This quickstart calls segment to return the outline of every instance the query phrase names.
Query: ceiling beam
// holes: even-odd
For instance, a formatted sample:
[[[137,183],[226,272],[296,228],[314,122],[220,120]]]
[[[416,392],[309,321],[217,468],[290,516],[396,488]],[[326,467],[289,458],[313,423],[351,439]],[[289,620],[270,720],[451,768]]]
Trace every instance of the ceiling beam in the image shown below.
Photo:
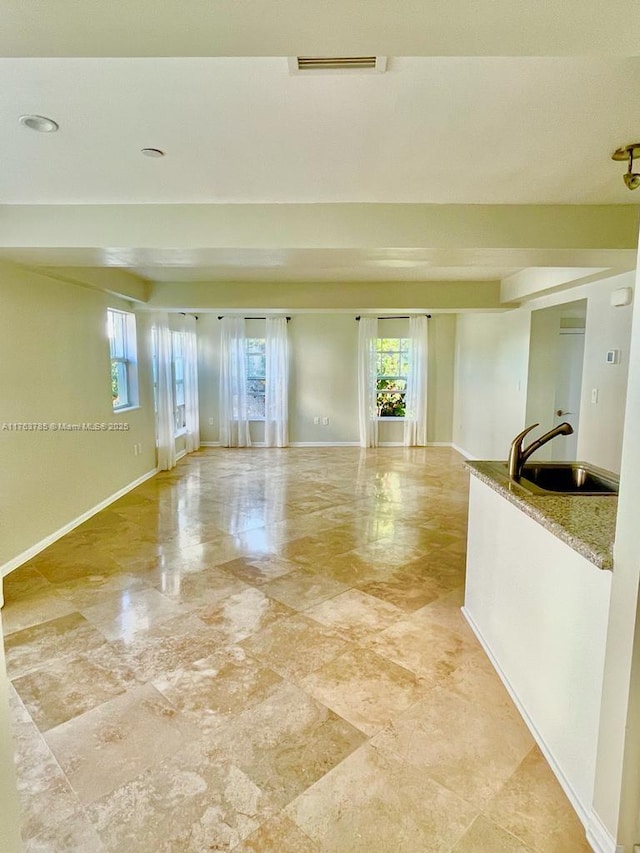
[[[306,248],[413,248],[437,250],[443,253],[464,249],[468,254],[468,263],[474,263],[474,252],[490,253],[494,250],[547,251],[555,255],[548,263],[554,266],[572,266],[571,261],[561,261],[557,255],[584,252],[605,253],[636,250],[640,211],[636,205],[463,205],[395,204],[318,204],[132,205],[0,205],[0,247],[101,248],[104,266],[145,265],[137,250],[156,249],[173,253],[175,265],[180,265],[180,251],[209,248],[252,248],[261,249]],[[590,266],[616,266],[604,257],[586,264]],[[586,265],[582,257],[576,266]]]

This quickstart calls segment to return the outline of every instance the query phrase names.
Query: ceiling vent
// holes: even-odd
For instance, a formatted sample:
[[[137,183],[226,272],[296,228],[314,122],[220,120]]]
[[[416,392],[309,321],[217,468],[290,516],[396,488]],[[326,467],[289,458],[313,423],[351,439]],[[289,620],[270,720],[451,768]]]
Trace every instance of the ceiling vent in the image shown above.
[[[344,56],[334,57],[312,56],[301,56],[289,58],[289,68],[291,73],[313,73],[338,72],[381,73],[385,72],[387,67],[387,56]]]

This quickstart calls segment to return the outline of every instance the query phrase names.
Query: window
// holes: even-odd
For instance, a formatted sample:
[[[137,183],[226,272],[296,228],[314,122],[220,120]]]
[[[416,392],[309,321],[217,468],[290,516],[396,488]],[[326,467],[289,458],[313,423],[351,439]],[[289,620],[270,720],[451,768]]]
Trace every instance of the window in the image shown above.
[[[400,418],[405,416],[405,402],[408,372],[409,368],[409,338],[377,338],[377,408],[379,417],[395,417]]]
[[[265,416],[266,359],[265,350],[265,338],[246,338],[246,369],[247,391],[247,415],[250,420],[263,420]]]
[[[173,390],[174,408],[174,419],[175,433],[178,434],[185,431],[186,427],[185,393],[184,378],[184,332],[171,331],[171,359]]]
[[[137,358],[135,314],[113,309],[108,309],[107,313],[111,366],[111,385],[113,410],[117,411],[137,405]]]

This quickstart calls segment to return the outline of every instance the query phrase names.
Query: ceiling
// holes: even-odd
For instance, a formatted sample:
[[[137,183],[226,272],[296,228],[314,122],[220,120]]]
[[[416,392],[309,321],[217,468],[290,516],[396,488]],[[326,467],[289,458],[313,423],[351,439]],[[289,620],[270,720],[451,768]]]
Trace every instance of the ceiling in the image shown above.
[[[624,252],[612,259],[611,268],[628,267],[629,240],[561,241],[530,241],[527,221],[540,220],[554,207],[612,205],[628,209],[639,201],[622,183],[624,165],[610,160],[614,148],[640,138],[640,11],[634,0],[565,0],[559,4],[533,4],[527,0],[495,0],[489,5],[467,0],[407,0],[401,5],[387,0],[243,0],[191,1],[187,15],[180,0],[110,4],[86,0],[80,16],[75,0],[0,0],[4,25],[0,31],[0,225],[0,257],[35,267],[120,267],[151,282],[193,282],[486,281],[512,278],[526,267],[608,267],[600,252]],[[359,53],[388,55],[387,73],[290,74],[287,56]],[[473,239],[463,235],[463,223],[480,204],[531,212],[492,228],[489,240],[475,224]],[[207,232],[201,210],[211,211],[211,222],[235,221],[254,205],[279,225],[265,242],[257,224],[236,238],[233,226]],[[435,223],[432,206],[447,206],[447,227],[460,232],[454,251],[428,227],[416,232],[423,204],[426,225]],[[330,223],[332,210],[358,206],[359,225],[342,240]],[[25,112],[50,116],[61,124],[57,134],[35,134],[17,123]],[[386,222],[415,220],[416,226],[406,241],[390,227],[369,226],[383,207]],[[296,221],[294,205],[328,210],[302,235]],[[144,223],[164,222],[162,228],[116,227],[128,205]],[[142,157],[143,146],[165,150],[162,160]],[[78,237],[65,208],[79,210]],[[24,210],[41,210],[32,229]],[[168,221],[181,223],[175,238]]]
[[[625,166],[611,162],[610,153],[640,132],[640,58],[474,57],[391,58],[387,73],[290,75],[286,58],[122,59],[0,59],[0,146],[3,151],[0,196],[4,204],[179,203],[295,203],[342,202],[468,204],[555,204],[632,203],[635,199],[620,179]],[[38,134],[17,123],[24,112],[50,116],[61,124],[58,134]],[[139,154],[142,147],[157,147],[167,152],[164,159],[148,159]]]

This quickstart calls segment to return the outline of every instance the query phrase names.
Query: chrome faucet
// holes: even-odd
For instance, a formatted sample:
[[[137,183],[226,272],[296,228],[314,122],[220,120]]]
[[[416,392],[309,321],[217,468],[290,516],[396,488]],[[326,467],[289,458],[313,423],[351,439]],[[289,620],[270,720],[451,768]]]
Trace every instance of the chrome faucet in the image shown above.
[[[525,436],[533,429],[540,425],[537,423],[529,426],[516,436],[511,443],[508,461],[508,467],[509,477],[513,479],[520,479],[524,464],[529,457],[542,446],[559,434],[568,435],[574,432],[572,426],[567,422],[563,422],[549,431],[533,442],[525,449],[522,448],[522,442]]]

